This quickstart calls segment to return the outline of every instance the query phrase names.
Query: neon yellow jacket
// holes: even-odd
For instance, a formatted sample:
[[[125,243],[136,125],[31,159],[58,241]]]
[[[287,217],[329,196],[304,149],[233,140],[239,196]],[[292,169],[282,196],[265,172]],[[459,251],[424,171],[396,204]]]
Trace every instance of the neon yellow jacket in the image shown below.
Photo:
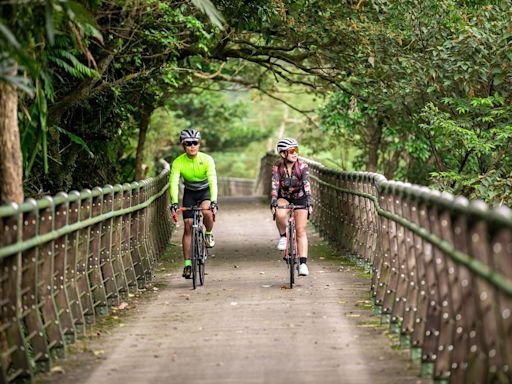
[[[179,179],[183,177],[185,187],[190,190],[200,190],[209,186],[210,192],[210,197],[211,201],[217,201],[217,179],[215,165],[213,158],[205,153],[198,152],[196,156],[191,159],[185,153],[177,157],[172,163],[170,175],[170,189],[171,203],[178,203]]]

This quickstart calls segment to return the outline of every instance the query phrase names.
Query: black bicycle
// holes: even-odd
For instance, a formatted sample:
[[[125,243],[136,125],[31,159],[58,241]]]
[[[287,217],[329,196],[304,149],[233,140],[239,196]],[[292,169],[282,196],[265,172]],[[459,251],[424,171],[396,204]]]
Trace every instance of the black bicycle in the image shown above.
[[[289,271],[289,289],[293,288],[293,285],[295,281],[295,271],[297,271],[297,276],[299,276],[299,263],[297,259],[297,241],[295,223],[294,211],[297,209],[307,209],[307,206],[299,205],[290,204],[286,205],[279,205],[275,208],[280,209],[288,209],[289,211],[288,223],[286,235],[287,237],[287,243],[284,257],[286,260]],[[275,221],[275,213],[273,217]],[[308,213],[308,219],[309,217],[309,211]]]
[[[191,244],[192,248],[191,256],[192,268],[191,270],[193,289],[196,289],[199,281],[199,285],[204,285],[205,277],[205,271],[206,261],[208,257],[208,249],[205,242],[205,234],[202,219],[203,213],[202,215],[203,210],[210,210],[207,208],[203,208],[199,206],[195,206],[191,207],[181,207],[176,212],[193,211],[192,238]],[[174,215],[174,220],[177,221],[177,219]]]

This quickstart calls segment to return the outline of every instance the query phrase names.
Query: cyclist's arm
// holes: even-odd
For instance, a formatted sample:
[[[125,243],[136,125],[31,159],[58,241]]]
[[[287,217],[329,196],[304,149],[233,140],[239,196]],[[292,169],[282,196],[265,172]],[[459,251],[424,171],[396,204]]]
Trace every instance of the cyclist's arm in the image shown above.
[[[309,205],[311,205],[312,201],[311,196],[311,187],[309,175],[309,167],[307,163],[303,162],[304,168],[303,166],[302,173],[302,179],[303,183],[304,191],[306,195],[307,203]]]
[[[207,165],[208,163],[207,175],[210,192],[210,197],[211,201],[217,202],[218,193],[217,182],[217,177],[216,172],[215,163],[212,157],[209,157],[208,160]]]
[[[273,200],[277,200],[278,196],[280,177],[278,168],[277,164],[272,167],[272,184],[271,199]]]
[[[175,161],[178,159],[175,159],[172,164],[170,174],[170,190],[171,204],[179,203],[178,202],[179,184],[180,172],[180,168],[179,161]]]

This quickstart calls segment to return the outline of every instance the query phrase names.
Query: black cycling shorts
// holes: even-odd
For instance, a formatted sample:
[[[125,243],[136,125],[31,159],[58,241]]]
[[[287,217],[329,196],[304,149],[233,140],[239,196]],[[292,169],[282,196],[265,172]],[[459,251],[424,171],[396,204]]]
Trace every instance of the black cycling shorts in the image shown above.
[[[278,197],[283,199],[287,200],[289,204],[305,206],[307,206],[307,196],[304,196],[298,199],[288,198],[283,197],[279,195]],[[304,209],[306,208],[301,208]]]
[[[184,207],[191,207],[195,205],[199,205],[205,200],[210,200],[210,191],[209,187],[199,190],[190,190],[186,188],[184,190],[182,205]],[[193,218],[193,211],[183,211],[183,218]]]

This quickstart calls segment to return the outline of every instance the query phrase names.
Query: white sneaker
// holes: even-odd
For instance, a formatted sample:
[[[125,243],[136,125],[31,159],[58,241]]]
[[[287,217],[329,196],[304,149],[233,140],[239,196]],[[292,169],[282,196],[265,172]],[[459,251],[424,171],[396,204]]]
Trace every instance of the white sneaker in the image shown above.
[[[299,265],[299,275],[302,276],[307,276],[309,275],[309,271],[307,265],[308,264],[303,263]]]
[[[283,251],[287,248],[286,247],[287,240],[286,236],[282,236],[284,237],[280,237],[277,247],[278,250]]]
[[[211,233],[209,234],[205,234],[205,244],[207,248],[211,248],[214,247],[215,243],[214,239],[213,238],[213,234]]]

